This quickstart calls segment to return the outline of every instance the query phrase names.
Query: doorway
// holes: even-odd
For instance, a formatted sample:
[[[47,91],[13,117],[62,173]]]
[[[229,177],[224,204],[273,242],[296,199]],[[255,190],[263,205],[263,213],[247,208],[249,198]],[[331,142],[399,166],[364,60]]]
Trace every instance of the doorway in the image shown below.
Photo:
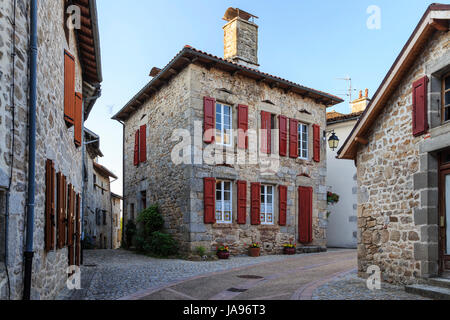
[[[440,251],[439,257],[440,273],[446,276],[450,276],[450,150],[441,153],[440,161],[439,198],[439,253]]]

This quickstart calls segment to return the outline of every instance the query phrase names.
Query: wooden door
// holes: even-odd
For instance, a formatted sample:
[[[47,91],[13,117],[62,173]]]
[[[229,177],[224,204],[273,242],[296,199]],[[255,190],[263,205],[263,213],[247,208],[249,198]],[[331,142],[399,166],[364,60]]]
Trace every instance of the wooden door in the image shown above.
[[[440,274],[450,272],[450,150],[441,154],[440,168],[439,191],[440,194],[439,198],[439,237],[440,265]]]
[[[310,244],[313,240],[312,216],[313,208],[313,189],[310,187],[299,187],[298,192],[298,214],[299,216],[298,221],[299,239],[299,243],[306,244]]]

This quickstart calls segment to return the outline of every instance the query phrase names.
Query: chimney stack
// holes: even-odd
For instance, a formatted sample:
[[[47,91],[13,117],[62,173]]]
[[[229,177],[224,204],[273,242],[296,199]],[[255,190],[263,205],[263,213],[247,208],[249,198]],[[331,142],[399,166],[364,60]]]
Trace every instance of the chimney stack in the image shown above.
[[[224,30],[224,59],[248,67],[257,69],[259,67],[258,60],[258,25],[254,24],[254,19],[258,17],[239,9],[229,8],[226,12],[223,19],[228,22],[223,28]]]
[[[362,89],[359,93],[359,98],[355,100],[350,103],[351,107],[351,112],[354,113],[360,112],[365,110],[371,100],[369,98],[369,90],[367,89],[365,89],[365,94],[363,97],[363,93]]]

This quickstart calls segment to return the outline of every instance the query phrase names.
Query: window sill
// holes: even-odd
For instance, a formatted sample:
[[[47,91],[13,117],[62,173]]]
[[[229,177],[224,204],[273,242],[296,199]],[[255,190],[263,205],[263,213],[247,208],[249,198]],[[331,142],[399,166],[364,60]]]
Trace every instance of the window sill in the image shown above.
[[[234,225],[235,224],[228,223],[216,223],[212,225],[213,229],[232,229]]]
[[[277,225],[264,225],[262,224],[258,226],[258,230],[263,231],[276,231],[280,230],[280,227]]]

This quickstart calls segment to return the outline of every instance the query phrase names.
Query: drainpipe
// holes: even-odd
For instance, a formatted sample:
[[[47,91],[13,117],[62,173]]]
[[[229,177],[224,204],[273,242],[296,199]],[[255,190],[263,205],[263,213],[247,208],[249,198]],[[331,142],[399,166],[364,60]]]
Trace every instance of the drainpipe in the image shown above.
[[[38,51],[37,44],[37,0],[30,0],[30,83],[29,118],[29,135],[28,188],[27,221],[26,222],[26,249],[24,253],[25,260],[24,287],[23,300],[30,300],[31,296],[32,266],[34,254],[33,249],[34,225],[35,193],[35,171],[36,167],[35,163],[36,159],[36,111],[37,89],[37,55]]]

